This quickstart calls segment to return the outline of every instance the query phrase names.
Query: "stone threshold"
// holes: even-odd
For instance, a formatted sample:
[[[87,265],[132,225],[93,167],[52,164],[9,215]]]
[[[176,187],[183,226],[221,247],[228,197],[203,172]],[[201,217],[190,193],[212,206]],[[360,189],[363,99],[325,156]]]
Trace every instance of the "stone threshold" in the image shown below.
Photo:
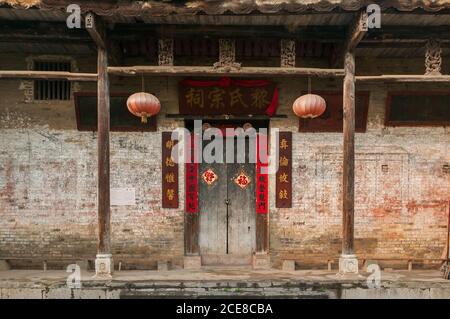
[[[112,279],[103,279],[93,278],[94,272],[81,272],[81,288],[71,288],[67,286],[67,274],[63,271],[42,271],[22,270],[0,271],[0,298],[33,298],[42,299],[65,298],[100,298],[108,299],[131,298],[293,298],[349,299],[354,298],[443,298],[450,299],[450,281],[442,278],[439,271],[390,271],[381,273],[381,280],[378,286],[372,286],[366,278],[372,274],[362,273],[358,276],[342,277],[331,271],[312,270],[284,272],[276,270],[217,269],[203,269],[195,271],[179,270],[157,271],[127,271],[115,272]]]

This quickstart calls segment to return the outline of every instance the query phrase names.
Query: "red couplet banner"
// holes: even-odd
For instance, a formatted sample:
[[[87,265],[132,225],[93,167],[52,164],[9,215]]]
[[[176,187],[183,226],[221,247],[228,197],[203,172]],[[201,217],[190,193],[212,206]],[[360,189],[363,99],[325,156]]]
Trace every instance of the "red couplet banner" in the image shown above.
[[[268,214],[268,155],[268,146],[267,135],[258,134],[257,139],[257,152],[256,175],[256,214]]]
[[[198,147],[195,136],[196,135],[192,135],[190,141],[185,141],[185,159],[189,158],[191,160],[186,160],[185,167],[185,209],[187,213],[198,213],[198,163],[194,162],[196,152]]]

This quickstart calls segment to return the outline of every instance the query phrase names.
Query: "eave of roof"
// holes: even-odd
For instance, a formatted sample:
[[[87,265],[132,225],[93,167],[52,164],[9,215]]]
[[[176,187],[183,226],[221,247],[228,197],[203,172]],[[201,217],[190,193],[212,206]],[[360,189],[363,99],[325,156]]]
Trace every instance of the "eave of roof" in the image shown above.
[[[260,13],[264,14],[316,12],[329,12],[334,10],[349,11],[355,11],[375,2],[371,0],[250,0],[235,0],[231,1],[221,0],[202,0],[181,2],[168,0],[162,1],[153,0],[149,1],[115,1],[111,0],[101,1],[94,1],[78,0],[83,11],[93,11],[102,15],[118,13],[128,16],[138,16],[144,14],[150,14],[160,16],[165,16],[174,14],[189,15],[204,14],[211,15]],[[429,12],[435,12],[446,9],[450,9],[450,0],[385,0],[377,2],[383,10],[394,9],[401,11],[411,11],[419,9]],[[74,1],[58,0],[0,0],[0,5],[24,9],[34,8],[49,9],[61,9]]]

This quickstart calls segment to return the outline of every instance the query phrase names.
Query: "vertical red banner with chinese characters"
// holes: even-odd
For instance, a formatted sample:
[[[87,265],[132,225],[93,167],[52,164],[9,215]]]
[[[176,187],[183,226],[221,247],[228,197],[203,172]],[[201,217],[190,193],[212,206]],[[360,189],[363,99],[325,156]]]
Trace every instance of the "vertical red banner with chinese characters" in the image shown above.
[[[256,175],[256,214],[268,214],[268,154],[268,146],[267,135],[257,134],[257,152]]]
[[[278,150],[279,156],[278,160],[279,165],[278,170],[276,176],[276,208],[292,208],[292,132],[279,132]]]
[[[185,154],[185,207],[186,213],[198,213],[198,164],[195,160],[196,156],[196,153],[198,149],[197,140],[193,134],[191,137],[185,140],[185,148],[184,146]]]
[[[178,208],[179,204],[178,183],[178,165],[173,159],[171,155],[173,147],[177,142],[171,139],[171,132],[162,132],[162,208]]]

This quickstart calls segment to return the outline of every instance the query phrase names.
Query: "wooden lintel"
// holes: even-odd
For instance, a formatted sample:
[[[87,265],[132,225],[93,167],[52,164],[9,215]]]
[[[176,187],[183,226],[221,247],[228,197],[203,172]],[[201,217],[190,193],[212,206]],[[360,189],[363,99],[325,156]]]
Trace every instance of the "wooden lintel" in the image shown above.
[[[199,119],[205,119],[205,117],[209,119],[228,120],[265,120],[274,119],[287,118],[287,115],[284,114],[280,115],[275,115],[271,116],[265,115],[206,115],[208,116],[200,115],[178,114],[166,114],[165,116],[166,118],[179,119],[194,120]]]
[[[217,68],[205,66],[129,66],[127,67],[108,67],[108,73],[112,75],[127,76],[132,76],[144,74],[149,74],[163,76],[224,76],[224,75],[232,77],[267,76],[275,77],[280,76],[297,76],[320,77],[344,77],[344,69],[301,68],[287,67],[243,67],[239,69],[235,69]]]
[[[421,75],[380,75],[376,76],[356,76],[356,80],[358,83],[373,82],[377,83],[382,82],[410,82],[425,83],[429,82],[433,83],[446,82],[450,82],[450,75],[433,76]]]
[[[55,80],[82,81],[97,81],[97,74],[93,73],[76,73],[56,71],[18,71],[10,70],[6,71],[0,70],[0,79],[32,79]]]

